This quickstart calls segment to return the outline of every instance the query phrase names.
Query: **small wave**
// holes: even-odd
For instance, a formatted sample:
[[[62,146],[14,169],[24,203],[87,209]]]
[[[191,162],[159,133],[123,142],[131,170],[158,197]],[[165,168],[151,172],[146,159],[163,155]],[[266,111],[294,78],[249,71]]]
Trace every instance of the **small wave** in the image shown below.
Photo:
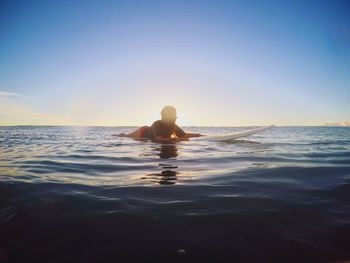
[[[66,162],[60,162],[49,160],[28,160],[26,161],[20,161],[16,162],[16,166],[23,169],[29,170],[30,169],[42,173],[48,173],[61,172],[76,173],[95,174],[116,172],[126,170],[130,171],[131,170],[138,170],[151,169],[155,166],[151,165],[141,164],[142,165],[128,164],[100,164],[96,163],[92,164],[86,163],[80,163],[74,162],[76,163]]]

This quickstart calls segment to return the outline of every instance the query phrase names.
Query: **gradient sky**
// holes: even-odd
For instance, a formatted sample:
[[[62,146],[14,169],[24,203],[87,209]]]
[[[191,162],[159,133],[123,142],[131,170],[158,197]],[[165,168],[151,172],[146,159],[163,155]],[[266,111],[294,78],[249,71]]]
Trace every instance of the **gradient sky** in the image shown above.
[[[321,125],[325,123],[350,123],[350,5],[348,1],[135,1],[31,1],[1,0],[0,5],[0,125],[31,124],[105,125],[148,125],[158,118],[161,108],[166,105],[174,105],[178,110],[178,124],[183,125],[232,126],[277,124],[282,125]]]

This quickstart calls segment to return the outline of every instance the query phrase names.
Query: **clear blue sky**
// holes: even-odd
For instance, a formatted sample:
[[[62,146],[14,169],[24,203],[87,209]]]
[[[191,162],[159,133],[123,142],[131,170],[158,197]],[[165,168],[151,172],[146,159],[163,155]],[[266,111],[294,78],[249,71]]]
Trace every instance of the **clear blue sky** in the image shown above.
[[[173,105],[178,109],[179,125],[217,125],[230,126],[275,124],[286,125],[317,125],[325,123],[350,123],[350,1],[143,1],[19,1],[0,1],[0,125],[23,124],[135,125],[149,124],[158,117],[162,106]]]

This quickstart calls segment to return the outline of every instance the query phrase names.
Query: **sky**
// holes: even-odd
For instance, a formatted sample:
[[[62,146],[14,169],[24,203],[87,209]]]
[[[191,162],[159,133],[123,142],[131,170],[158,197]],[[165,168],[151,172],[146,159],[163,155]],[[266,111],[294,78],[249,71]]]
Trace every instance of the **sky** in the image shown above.
[[[167,105],[176,106],[178,113],[178,125],[211,126],[308,125],[350,125],[350,1],[263,1],[190,1],[132,1],[78,1],[33,1],[1,0],[0,5],[0,125],[149,125],[160,117],[160,110]]]

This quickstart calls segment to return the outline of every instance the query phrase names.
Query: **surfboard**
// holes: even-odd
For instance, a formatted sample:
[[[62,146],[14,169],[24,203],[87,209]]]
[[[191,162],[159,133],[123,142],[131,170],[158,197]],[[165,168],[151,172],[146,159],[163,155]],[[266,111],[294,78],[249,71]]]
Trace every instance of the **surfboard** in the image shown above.
[[[191,140],[200,141],[219,141],[217,142],[224,141],[230,141],[241,138],[253,135],[259,133],[263,132],[275,126],[273,125],[269,125],[271,126],[266,126],[251,130],[239,132],[222,134],[218,134],[203,136],[199,137],[191,138]]]

